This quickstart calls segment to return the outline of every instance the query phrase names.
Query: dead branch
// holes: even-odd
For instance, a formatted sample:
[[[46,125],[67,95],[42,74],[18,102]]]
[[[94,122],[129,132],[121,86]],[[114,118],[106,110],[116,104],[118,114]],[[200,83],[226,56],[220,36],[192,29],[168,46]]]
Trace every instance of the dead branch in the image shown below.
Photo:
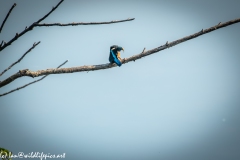
[[[24,28],[26,29],[24,30],[20,33],[19,34],[17,33],[10,41],[6,43],[2,46],[0,47],[0,51],[1,51],[8,46],[12,44],[11,43],[15,41],[20,37],[29,31],[31,31],[35,26],[35,25],[39,23],[49,16],[63,1],[64,0],[61,0],[56,6],[52,8],[53,9],[46,14],[46,15],[41,18],[36,22],[35,22],[28,27]]]
[[[122,20],[117,20],[105,22],[75,22],[63,24],[59,23],[55,23],[47,24],[45,23],[41,24],[37,24],[34,26],[40,26],[38,27],[44,26],[48,26],[46,27],[53,26],[70,26],[85,25],[93,25],[108,24],[117,23],[122,22],[131,21],[135,19],[136,18],[130,18]]]
[[[27,84],[17,88],[5,93],[1,94],[0,93],[0,97],[3,96],[4,96],[11,93],[24,88],[30,85],[40,81],[47,77],[49,75],[46,75],[41,78],[37,80],[31,82]],[[58,68],[59,68],[68,62],[68,60],[66,60],[66,61],[57,67]]]
[[[50,69],[44,70],[32,71],[27,69],[23,70],[21,70],[8,78],[1,82],[0,83],[0,88],[10,83],[16,79],[21,77],[23,76],[36,77],[44,75],[55,74],[68,73],[88,71],[93,71],[98,70],[107,69],[117,66],[114,64],[106,63],[108,64],[95,65],[83,66],[68,68]],[[197,37],[208,33],[227,26],[240,22],[240,18],[233,20],[221,24],[219,23],[216,25],[207,29],[206,29],[185,37],[174,41],[165,43],[164,45],[158,47],[141,53],[128,58],[122,60],[123,65],[124,64],[133,61],[137,60],[143,57],[148,56],[155,53],[174,46],[186,41]]]
[[[16,5],[16,3],[14,3],[12,7],[10,9],[3,22],[0,28],[0,34],[6,21],[13,9]]]
[[[58,6],[65,0],[62,0],[54,7],[44,16],[37,21],[33,23],[28,27],[24,27],[26,28],[20,33],[16,33],[16,34],[11,40],[6,43],[5,43],[1,46],[0,47],[0,52],[8,46],[26,33],[30,31],[34,28],[38,26],[61,26],[84,25],[90,25],[105,24],[109,24],[123,22],[134,20],[134,18],[129,18],[124,20],[120,20],[105,22],[90,22],[86,23],[82,22],[63,24],[58,23],[46,24],[38,24],[50,15],[54,10],[58,8]]]
[[[15,65],[21,61],[26,55],[27,54],[30,52],[31,52],[31,50],[35,48],[40,42],[40,40],[38,43],[34,43],[32,47],[27,51],[15,62],[3,71],[0,75],[1,76],[7,71],[13,67]]]

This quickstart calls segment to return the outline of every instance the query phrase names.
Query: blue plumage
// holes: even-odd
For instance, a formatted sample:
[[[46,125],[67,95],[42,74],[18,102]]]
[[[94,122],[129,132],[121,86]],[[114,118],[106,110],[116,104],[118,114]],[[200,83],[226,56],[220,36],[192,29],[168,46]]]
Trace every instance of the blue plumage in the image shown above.
[[[121,47],[116,45],[114,45],[110,47],[110,52],[109,59],[110,63],[115,63],[120,67],[122,65],[120,55],[120,51],[123,50],[123,51],[125,50]]]

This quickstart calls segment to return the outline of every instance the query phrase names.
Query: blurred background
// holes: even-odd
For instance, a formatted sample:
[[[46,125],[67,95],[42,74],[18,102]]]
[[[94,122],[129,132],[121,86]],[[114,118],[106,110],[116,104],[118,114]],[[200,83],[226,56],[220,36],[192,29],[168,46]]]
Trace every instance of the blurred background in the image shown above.
[[[240,52],[240,24],[235,24],[207,34],[131,63],[105,70],[67,74],[51,75],[42,81],[0,98],[0,147],[11,150],[15,155],[22,151],[26,154],[33,152],[42,152],[46,154],[66,154],[65,159],[96,160],[157,160],[161,159],[168,160],[240,160],[240,84]],[[95,25],[60,27],[37,27],[20,38],[0,53],[0,72],[16,61],[36,42],[42,42],[33,50],[17,65],[0,77],[1,81],[22,69],[39,70],[50,68],[55,68],[65,61],[70,61],[62,67],[72,67],[85,65],[108,64],[109,50],[110,46],[115,44],[124,47],[125,51],[121,55],[122,59],[141,53],[144,47],[148,50],[189,35],[212,26],[240,17],[240,1],[232,0],[203,0],[199,1],[181,0],[137,1],[78,1],[71,0],[63,2],[43,23],[99,22],[135,18],[134,21],[104,25]],[[8,41],[27,26],[38,20],[51,10],[60,1],[56,0],[33,1],[29,0],[16,1],[12,0],[2,1],[0,3],[0,22],[2,22],[13,4],[17,3],[6,23],[0,35],[0,40]],[[39,78],[23,77],[0,89],[1,94],[30,82]]]

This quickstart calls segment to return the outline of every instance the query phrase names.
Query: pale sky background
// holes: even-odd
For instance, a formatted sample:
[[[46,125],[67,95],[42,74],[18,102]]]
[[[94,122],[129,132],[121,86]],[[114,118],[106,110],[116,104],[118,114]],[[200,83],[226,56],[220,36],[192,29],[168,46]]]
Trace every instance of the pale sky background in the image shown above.
[[[240,24],[234,24],[136,61],[117,67],[100,71],[55,75],[51,75],[42,81],[21,90],[0,98],[0,146],[10,150],[15,154],[22,151],[26,154],[33,152],[41,152],[53,154],[59,154],[66,153],[67,160],[197,160],[240,160],[240,154],[240,56]],[[147,50],[163,45],[167,41],[172,41],[189,35],[222,22],[232,20],[240,17],[240,0],[203,0],[199,1],[181,0],[135,1],[76,1],[70,0],[62,3],[57,10],[42,23],[95,22],[135,18],[135,21],[105,25],[57,27],[37,27],[20,38],[10,46],[0,53],[0,72],[21,57],[36,41],[42,42],[18,64],[0,78],[2,80],[22,69],[38,70],[56,67],[65,61],[70,60],[64,67],[70,67],[108,63],[109,47],[116,44],[124,47],[125,52],[121,54],[122,58],[127,57],[140,53],[145,46]],[[15,0],[0,0],[0,23],[4,18],[15,1],[17,4],[7,21],[0,35],[0,40],[9,41],[15,34],[39,19],[58,3],[58,0],[47,1]],[[32,81],[38,78],[23,77],[0,89],[0,94]]]

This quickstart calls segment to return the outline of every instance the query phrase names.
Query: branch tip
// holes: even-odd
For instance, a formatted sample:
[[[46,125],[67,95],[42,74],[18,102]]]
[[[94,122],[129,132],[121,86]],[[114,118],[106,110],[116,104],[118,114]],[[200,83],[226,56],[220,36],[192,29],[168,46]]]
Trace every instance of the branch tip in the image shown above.
[[[16,5],[16,3],[14,3],[12,7],[11,7],[4,20],[0,28],[0,34],[2,30],[5,23],[13,9]]]

